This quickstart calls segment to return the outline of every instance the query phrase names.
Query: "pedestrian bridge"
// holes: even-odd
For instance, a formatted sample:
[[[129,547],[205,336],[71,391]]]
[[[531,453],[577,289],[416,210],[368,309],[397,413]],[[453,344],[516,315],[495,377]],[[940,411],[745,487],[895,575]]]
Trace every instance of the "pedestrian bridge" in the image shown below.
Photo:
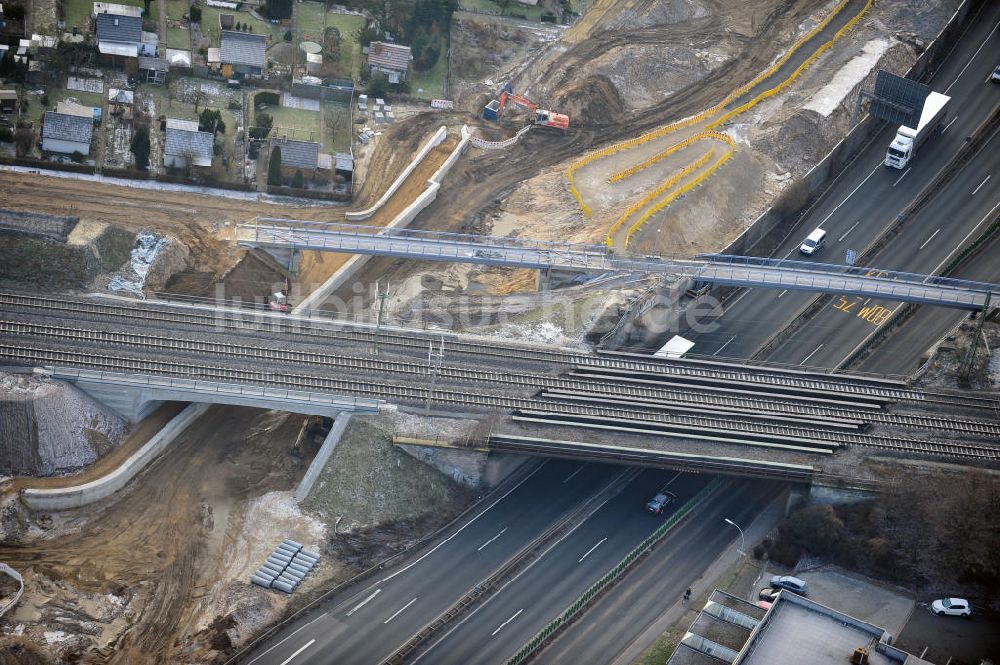
[[[993,296],[1000,296],[1000,285],[873,268],[706,253],[693,259],[671,258],[614,253],[605,246],[525,240],[507,237],[484,236],[258,217],[254,222],[238,225],[235,233],[239,246],[267,249],[310,250],[388,256],[419,260],[428,260],[587,273],[669,274],[688,277],[699,283],[741,287],[785,289],[851,295],[974,310],[986,308]]]

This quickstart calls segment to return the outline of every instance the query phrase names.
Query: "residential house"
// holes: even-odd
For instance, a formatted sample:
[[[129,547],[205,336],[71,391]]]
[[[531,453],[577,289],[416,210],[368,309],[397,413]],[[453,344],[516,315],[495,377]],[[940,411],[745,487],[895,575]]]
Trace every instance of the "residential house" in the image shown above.
[[[169,63],[166,59],[143,56],[139,56],[138,61],[138,68],[141,80],[146,83],[159,84],[165,83],[166,76],[169,70]]]
[[[164,151],[164,165],[170,167],[185,168],[189,166],[198,167],[210,167],[212,163],[214,137],[212,133],[199,131],[198,122],[171,118],[167,118]]]
[[[55,111],[46,111],[43,116],[42,135],[42,147],[43,151],[71,154],[78,152],[85,155],[89,154],[94,123],[92,111],[89,116],[72,114]]]
[[[275,147],[280,149],[281,155],[282,175],[289,178],[294,176],[297,171],[301,170],[305,178],[314,175],[318,162],[320,146],[318,142],[274,137],[270,141],[269,155]]]
[[[223,76],[229,78],[236,74],[252,78],[260,78],[263,74],[265,62],[266,39],[264,35],[231,31],[222,31],[220,55]]]
[[[0,92],[0,113],[8,114],[12,114],[16,112],[18,103],[18,94],[16,89],[2,89]]]
[[[369,71],[372,75],[377,71],[383,72],[389,82],[395,84],[406,80],[412,58],[410,47],[401,45],[381,42],[372,42],[369,47],[368,56]]]
[[[134,74],[138,72],[138,64],[137,60],[142,42],[142,17],[105,13],[97,14],[96,24],[97,28],[98,49],[101,54],[101,59],[104,64],[123,67],[127,73]]]

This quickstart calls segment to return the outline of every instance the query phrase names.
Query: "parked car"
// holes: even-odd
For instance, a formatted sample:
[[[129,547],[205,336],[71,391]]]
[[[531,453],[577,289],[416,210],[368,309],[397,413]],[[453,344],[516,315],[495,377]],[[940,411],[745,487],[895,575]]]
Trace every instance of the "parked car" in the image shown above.
[[[773,576],[770,582],[770,586],[776,589],[786,589],[800,595],[807,595],[807,583],[802,579],[791,576]]]
[[[934,600],[931,604],[931,609],[937,616],[958,616],[969,617],[971,614],[971,607],[968,600],[959,598],[946,598]]]
[[[761,589],[758,595],[759,600],[764,601],[769,603],[773,603],[776,599],[779,589],[767,587]]]
[[[646,505],[646,510],[657,515],[661,514],[665,507],[673,501],[674,495],[668,492],[658,492]]]

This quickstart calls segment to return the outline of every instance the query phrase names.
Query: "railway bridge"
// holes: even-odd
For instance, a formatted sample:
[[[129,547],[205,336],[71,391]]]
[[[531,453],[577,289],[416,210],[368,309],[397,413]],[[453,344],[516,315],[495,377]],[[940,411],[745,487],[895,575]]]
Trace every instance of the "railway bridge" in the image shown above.
[[[52,376],[72,381],[135,417],[134,405],[147,407],[160,399],[222,402],[321,414],[394,407],[414,411],[485,418],[491,426],[478,440],[450,444],[480,446],[491,450],[796,479],[864,480],[866,457],[922,457],[991,465],[1000,463],[1000,395],[916,389],[899,377],[860,376],[689,359],[669,360],[622,352],[598,352],[508,343],[432,331],[383,329],[323,319],[169,303],[113,301],[0,293],[0,364],[46,369]],[[139,398],[115,402],[131,392]]]

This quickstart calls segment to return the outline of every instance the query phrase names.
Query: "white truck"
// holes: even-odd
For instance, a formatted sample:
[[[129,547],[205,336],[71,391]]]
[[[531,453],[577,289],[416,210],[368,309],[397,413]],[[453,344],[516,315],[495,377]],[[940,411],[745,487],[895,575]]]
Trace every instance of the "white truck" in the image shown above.
[[[950,97],[931,91],[925,100],[918,125],[915,129],[907,126],[900,126],[894,139],[888,149],[885,157],[884,164],[898,169],[904,169],[916,154],[917,150],[931,133],[942,123]]]

